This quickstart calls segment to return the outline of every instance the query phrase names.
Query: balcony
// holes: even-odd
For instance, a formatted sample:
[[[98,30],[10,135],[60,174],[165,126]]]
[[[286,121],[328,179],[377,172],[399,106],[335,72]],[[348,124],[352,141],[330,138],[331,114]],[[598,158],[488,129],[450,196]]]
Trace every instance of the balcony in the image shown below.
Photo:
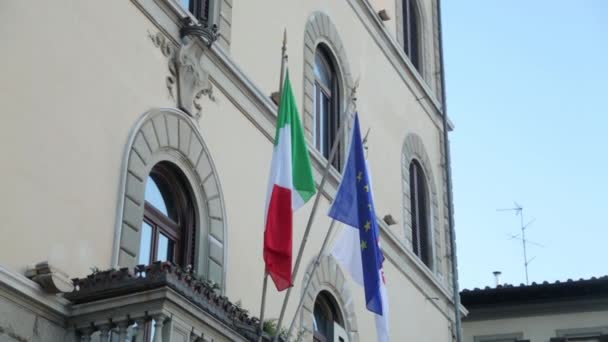
[[[197,280],[193,274],[184,271],[170,263],[157,262],[148,266],[138,266],[133,270],[125,269],[96,272],[82,279],[74,279],[75,291],[64,296],[73,304],[66,322],[74,341],[93,341],[108,342],[121,341],[184,342],[257,341],[259,321],[218,293],[211,284]]]

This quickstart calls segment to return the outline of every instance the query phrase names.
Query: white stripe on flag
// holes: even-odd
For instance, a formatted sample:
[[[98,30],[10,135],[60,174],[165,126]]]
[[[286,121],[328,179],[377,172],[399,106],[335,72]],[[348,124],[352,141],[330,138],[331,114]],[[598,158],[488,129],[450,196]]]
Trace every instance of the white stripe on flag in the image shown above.
[[[341,265],[351,276],[354,281],[361,286],[364,287],[363,276],[363,270],[361,258],[359,230],[343,224],[342,230],[335,243],[331,253]],[[383,268],[379,271],[381,281],[380,288],[380,292],[382,299],[382,306],[383,316],[375,314],[376,326],[378,342],[389,342],[389,329],[388,314],[389,312],[388,297],[384,280]]]
[[[389,306],[387,293],[385,284],[384,279],[383,269],[379,270],[381,282],[380,288],[380,292],[382,303],[382,307],[383,315],[374,314],[376,322],[376,326],[378,342],[389,342],[389,324],[388,320],[389,314]]]
[[[353,280],[361,286],[364,286],[361,256],[361,252],[359,248],[360,244],[359,230],[350,226],[342,225],[342,229],[341,233],[338,237],[331,253],[346,270],[350,273]]]

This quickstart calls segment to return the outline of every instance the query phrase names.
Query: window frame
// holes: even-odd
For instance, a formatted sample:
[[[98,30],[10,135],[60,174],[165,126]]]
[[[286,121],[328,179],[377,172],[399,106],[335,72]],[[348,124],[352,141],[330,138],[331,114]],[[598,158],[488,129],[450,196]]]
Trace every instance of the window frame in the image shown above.
[[[429,191],[425,173],[421,163],[418,160],[414,159],[410,161],[409,167],[410,207],[412,238],[412,251],[430,270],[433,265],[433,256],[432,243],[433,239],[431,235],[431,213]]]
[[[154,182],[158,188],[168,210],[167,216],[144,198],[144,212],[142,224],[147,224],[152,228],[150,245],[150,253],[149,264],[157,260],[161,233],[173,242],[172,259],[168,260],[177,265],[184,267],[190,265],[194,267],[196,232],[196,224],[194,208],[194,197],[191,189],[189,189],[187,178],[180,171],[178,166],[166,161],[161,161],[152,167],[148,180]]]
[[[340,92],[341,88],[339,74],[339,69],[331,51],[325,44],[318,44],[315,50],[314,57],[314,64],[313,68],[314,70],[319,59],[323,65],[322,68],[328,72],[331,84],[328,87],[315,73],[313,84],[313,143],[316,149],[328,160],[331,151],[332,145],[339,137],[339,128],[341,117]],[[331,165],[337,170],[341,170],[342,162],[341,148],[342,144],[339,144],[338,150]],[[323,100],[328,101],[327,111],[322,112]]]
[[[419,5],[417,0],[401,0],[400,2],[401,6],[400,11],[401,16],[400,29],[402,37],[402,45],[403,51],[412,64],[419,73],[422,74],[422,55],[421,18]]]
[[[217,25],[219,28],[219,17],[220,13],[219,8],[221,5],[222,0],[174,0],[178,2],[180,7],[185,11],[192,17],[196,19],[202,26],[206,28],[210,28],[214,25]]]
[[[517,332],[515,333],[506,333],[502,334],[488,335],[474,336],[474,342],[503,342],[507,341],[518,342],[525,342],[523,332]]]
[[[333,342],[335,334],[334,325],[336,324],[345,329],[345,323],[341,309],[336,299],[328,291],[322,290],[316,295],[313,305],[313,342]],[[317,306],[319,305],[327,318],[327,322],[331,324],[328,332],[329,336],[324,335],[316,329],[315,324],[317,318],[315,314]]]
[[[195,18],[201,22],[205,26],[209,26],[209,24],[213,24],[212,21],[212,13],[211,8],[213,0],[188,0],[188,11],[195,16]]]

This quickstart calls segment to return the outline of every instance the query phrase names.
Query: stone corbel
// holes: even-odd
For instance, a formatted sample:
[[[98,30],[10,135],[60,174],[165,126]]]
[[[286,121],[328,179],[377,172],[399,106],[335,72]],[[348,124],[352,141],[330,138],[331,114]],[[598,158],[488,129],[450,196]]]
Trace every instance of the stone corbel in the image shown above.
[[[32,280],[40,285],[44,291],[51,294],[64,293],[68,293],[73,291],[74,287],[70,279],[67,274],[50,265],[45,261],[37,264],[26,271],[26,277]]]
[[[202,47],[191,37],[184,37],[182,43],[175,59],[177,70],[178,93],[177,100],[178,107],[197,119],[201,116],[202,107],[200,101],[202,97],[207,97],[212,101],[216,101],[213,91],[213,86],[209,79],[209,74],[203,67],[202,59],[203,51]]]
[[[209,74],[203,67],[202,58],[204,46],[196,43],[196,39],[191,36],[187,36],[183,37],[180,46],[176,49],[172,42],[161,33],[153,34],[149,33],[149,36],[155,46],[159,48],[163,54],[168,60],[168,67],[169,75],[166,79],[166,84],[169,95],[169,97],[175,101],[177,106],[191,116],[197,119],[201,117],[202,107],[200,101],[204,96],[215,102],[216,99],[213,93],[213,88],[212,84],[209,80]]]

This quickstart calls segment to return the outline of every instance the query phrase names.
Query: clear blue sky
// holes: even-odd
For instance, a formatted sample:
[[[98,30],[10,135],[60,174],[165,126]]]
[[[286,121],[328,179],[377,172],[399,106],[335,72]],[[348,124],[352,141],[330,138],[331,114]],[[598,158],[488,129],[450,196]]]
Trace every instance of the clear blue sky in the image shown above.
[[[530,246],[528,256],[537,258],[529,265],[530,282],[554,281],[575,278],[608,275],[607,251],[608,233],[608,86],[608,1],[602,0],[510,0],[485,0],[453,1],[442,1],[448,108],[449,114],[456,128],[451,134],[455,211],[461,289],[493,285],[493,270],[503,271],[502,282],[519,284],[525,281],[521,241],[509,240],[508,234],[519,234],[519,217],[496,209],[513,207],[514,200],[523,206],[525,220],[537,219],[527,230],[527,238],[546,247]]]

